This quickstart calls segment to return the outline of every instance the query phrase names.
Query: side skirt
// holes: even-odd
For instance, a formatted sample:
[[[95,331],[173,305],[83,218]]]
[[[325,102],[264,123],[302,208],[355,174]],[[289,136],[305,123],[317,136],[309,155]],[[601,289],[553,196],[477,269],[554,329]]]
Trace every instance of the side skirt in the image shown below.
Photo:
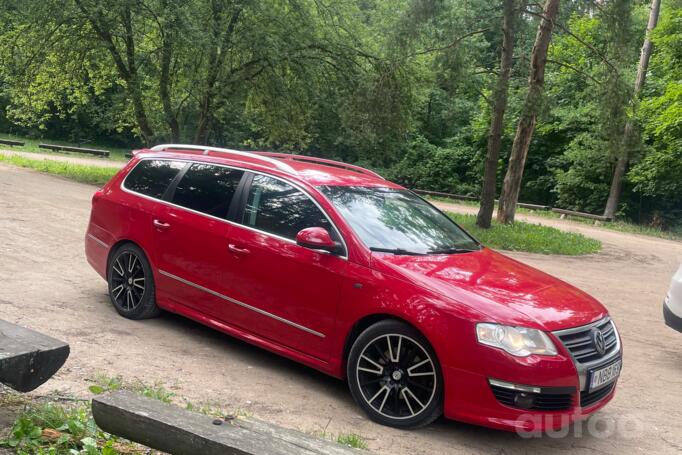
[[[191,308],[168,299],[162,299],[161,303],[157,302],[161,308],[167,311],[175,313],[193,320],[204,325],[274,353],[290,359],[320,371],[331,376],[337,377],[329,363],[317,358],[290,348],[272,340],[257,335],[239,327],[228,324],[222,321],[208,316]]]

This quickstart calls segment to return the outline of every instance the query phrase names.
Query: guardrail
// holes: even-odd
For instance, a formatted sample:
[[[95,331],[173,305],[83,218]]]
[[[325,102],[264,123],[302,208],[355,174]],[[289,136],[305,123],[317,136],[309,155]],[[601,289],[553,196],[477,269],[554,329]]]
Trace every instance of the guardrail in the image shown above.
[[[80,147],[67,146],[52,144],[48,144],[42,143],[37,147],[54,151],[64,151],[80,153],[84,153],[98,156],[103,157],[109,157],[110,152],[106,150],[86,148]]]
[[[0,144],[12,146],[24,146],[25,144],[24,142],[20,141],[5,139],[0,139]]]
[[[612,218],[599,215],[551,207],[551,206],[526,203],[517,203],[518,207],[534,210],[546,211],[550,211],[564,215],[592,219],[598,221],[608,222],[613,220]],[[411,190],[417,194],[440,197],[458,200],[475,201],[479,201],[478,197],[441,192],[416,189]],[[499,202],[496,198],[495,203]]]

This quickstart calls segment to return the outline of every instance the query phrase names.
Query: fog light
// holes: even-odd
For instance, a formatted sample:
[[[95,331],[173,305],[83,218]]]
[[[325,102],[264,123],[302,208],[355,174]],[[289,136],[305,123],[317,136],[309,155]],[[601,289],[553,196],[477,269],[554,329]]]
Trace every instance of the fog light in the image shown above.
[[[528,409],[532,408],[535,404],[535,397],[527,393],[522,392],[516,394],[514,398],[514,402],[515,406],[524,409]]]

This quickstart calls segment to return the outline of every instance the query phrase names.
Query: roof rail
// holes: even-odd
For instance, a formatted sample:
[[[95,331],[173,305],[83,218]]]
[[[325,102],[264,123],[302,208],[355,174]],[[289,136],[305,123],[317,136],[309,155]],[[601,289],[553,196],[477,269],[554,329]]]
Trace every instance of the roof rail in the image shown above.
[[[283,171],[294,174],[297,172],[292,167],[280,160],[254,152],[242,151],[208,146],[185,144],[161,144],[153,147],[149,150],[156,151],[189,150],[203,151],[203,155],[207,155],[211,152],[213,152],[251,158],[266,163],[270,164]]]
[[[254,152],[263,156],[275,158],[282,160],[288,160],[315,163],[340,168],[379,178],[385,180],[382,176],[375,172],[365,168],[358,166],[337,161],[328,159],[309,156],[271,152]]]

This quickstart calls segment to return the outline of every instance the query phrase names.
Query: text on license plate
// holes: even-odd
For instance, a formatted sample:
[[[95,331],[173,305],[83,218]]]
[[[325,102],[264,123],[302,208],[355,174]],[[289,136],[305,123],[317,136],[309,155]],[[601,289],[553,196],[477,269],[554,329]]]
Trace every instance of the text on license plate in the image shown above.
[[[623,361],[619,360],[601,369],[592,371],[589,389],[593,390],[611,382],[615,380],[619,375],[621,368],[622,362]]]

